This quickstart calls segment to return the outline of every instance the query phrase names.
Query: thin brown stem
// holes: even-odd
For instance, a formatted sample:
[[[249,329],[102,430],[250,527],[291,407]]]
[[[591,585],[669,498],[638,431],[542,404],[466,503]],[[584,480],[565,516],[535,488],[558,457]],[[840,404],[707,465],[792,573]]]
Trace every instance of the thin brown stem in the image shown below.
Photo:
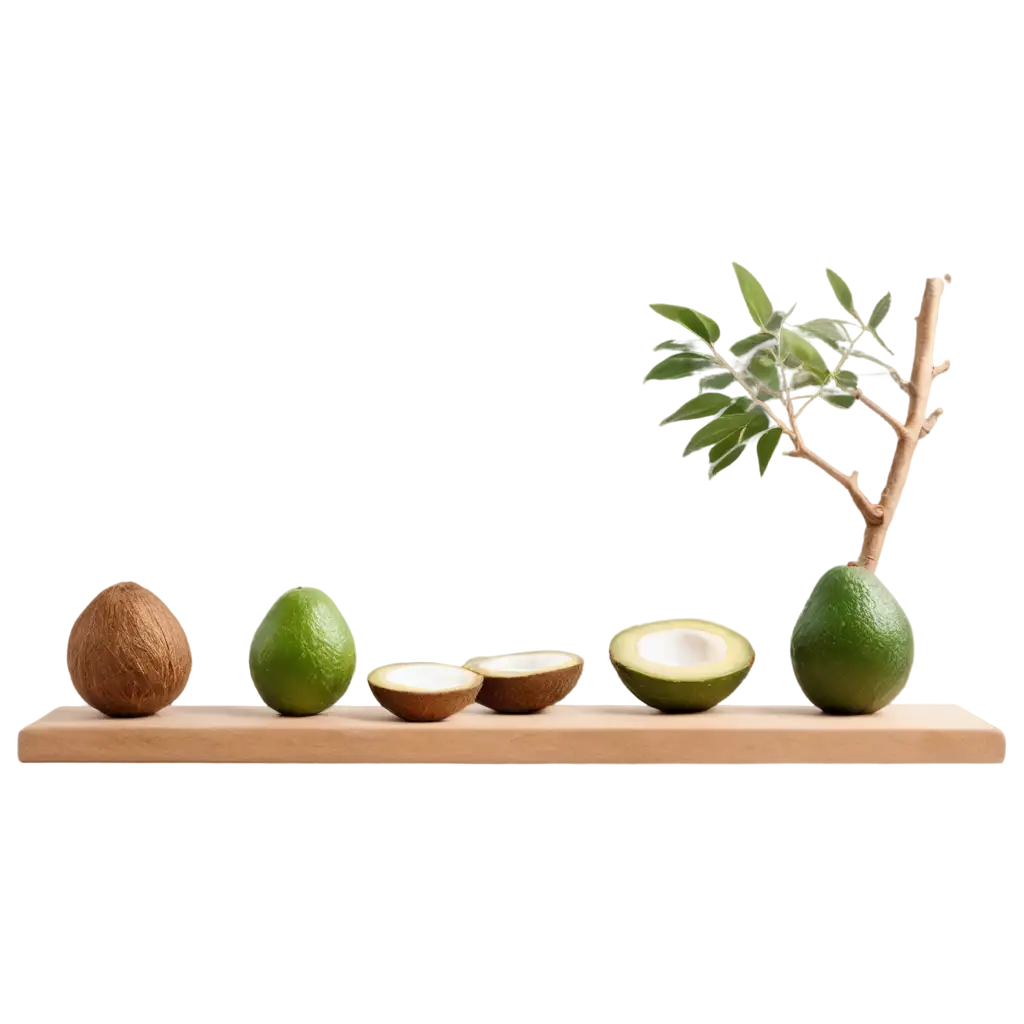
[[[787,389],[785,399],[785,421],[766,402],[761,400],[754,389],[732,367],[729,362],[717,347],[712,347],[712,353],[724,369],[729,371],[746,394],[758,408],[762,408],[792,447],[785,455],[801,459],[814,469],[834,480],[845,492],[866,523],[881,522],[881,510],[863,492],[852,477],[848,475],[826,456],[811,451],[805,442]]]
[[[944,410],[939,406],[930,414],[922,425],[919,435],[919,440],[927,435],[935,426],[939,417],[943,414]]]
[[[882,510],[864,494],[853,477],[843,471],[832,461],[825,456],[813,452],[801,443],[794,447],[793,454],[821,473],[834,480],[845,490],[846,494],[866,523],[882,523]]]
[[[852,391],[853,396],[868,408],[878,415],[895,430],[898,437],[902,437],[906,429],[902,423],[868,397],[858,388]]]
[[[844,472],[832,461],[826,457],[810,450],[805,441],[790,401],[785,402],[785,414],[790,424],[790,437],[793,447],[791,454],[803,460],[814,469],[836,481],[845,491],[852,504],[868,523],[882,521],[880,509],[864,494],[853,477]]]
[[[925,434],[933,428],[935,420],[925,414],[933,378],[948,368],[948,363],[936,368],[933,362],[935,338],[940,301],[944,288],[943,278],[932,278],[927,281],[918,318],[914,360],[908,388],[908,410],[903,432],[899,437],[886,484],[879,502],[882,517],[880,522],[867,521],[862,550],[857,564],[870,571],[875,572],[888,529],[892,521],[908,476],[911,463],[916,446],[926,425]]]

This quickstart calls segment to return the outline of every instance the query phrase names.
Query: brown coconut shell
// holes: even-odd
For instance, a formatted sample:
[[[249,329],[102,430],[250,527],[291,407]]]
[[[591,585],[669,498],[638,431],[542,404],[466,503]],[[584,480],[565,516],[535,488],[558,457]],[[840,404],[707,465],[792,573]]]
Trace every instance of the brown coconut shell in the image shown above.
[[[370,690],[382,707],[403,720],[410,722],[434,722],[443,720],[473,704],[479,691],[479,684],[472,688],[438,693],[392,690],[370,683]]]
[[[574,689],[583,671],[583,660],[579,659],[573,664],[530,673],[492,675],[472,658],[466,665],[483,676],[483,684],[476,699],[478,703],[500,713],[517,714],[533,713],[560,702]]]
[[[480,691],[481,678],[474,672],[468,672],[463,668],[451,668],[452,675],[462,677],[461,681],[440,689],[411,690],[395,684],[389,679],[389,671],[423,667],[413,663],[408,666],[384,666],[371,673],[368,681],[371,693],[380,706],[404,722],[442,722],[469,707]]]
[[[183,691],[190,675],[192,660],[186,634],[173,613],[155,594],[133,582],[125,582],[109,587],[95,597],[76,620],[68,641],[67,664],[75,689],[86,703],[110,717],[133,717],[151,715],[172,703]]]

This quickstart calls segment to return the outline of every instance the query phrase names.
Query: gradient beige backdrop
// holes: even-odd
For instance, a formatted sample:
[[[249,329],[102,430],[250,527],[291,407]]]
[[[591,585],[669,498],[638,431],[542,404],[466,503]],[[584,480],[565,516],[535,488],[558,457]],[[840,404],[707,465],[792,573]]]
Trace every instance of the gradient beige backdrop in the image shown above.
[[[5,721],[61,695],[60,646],[71,610],[94,583],[113,573],[251,572],[401,578],[799,579],[850,543],[834,495],[707,493],[653,425],[663,400],[640,392],[649,293],[721,291],[729,252],[1013,252],[1019,248],[1023,15],[1010,12],[258,12],[0,12],[0,291],[3,569],[0,586]],[[8,733],[0,773],[0,1020],[5,1024],[273,1022],[799,1022],[1018,1021],[1023,782],[1019,775],[711,775],[269,770],[16,770]]]

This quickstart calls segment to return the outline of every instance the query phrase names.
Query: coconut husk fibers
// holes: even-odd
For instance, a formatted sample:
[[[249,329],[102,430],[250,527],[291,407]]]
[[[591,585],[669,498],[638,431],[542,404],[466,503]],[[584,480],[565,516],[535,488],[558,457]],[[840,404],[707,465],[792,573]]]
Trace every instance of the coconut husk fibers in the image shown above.
[[[67,661],[72,681],[79,695],[91,706],[111,717],[133,717],[151,715],[173,702],[185,688],[191,669],[191,653],[185,632],[172,612],[155,594],[133,582],[125,582],[109,587],[95,597],[76,620],[68,640]]]

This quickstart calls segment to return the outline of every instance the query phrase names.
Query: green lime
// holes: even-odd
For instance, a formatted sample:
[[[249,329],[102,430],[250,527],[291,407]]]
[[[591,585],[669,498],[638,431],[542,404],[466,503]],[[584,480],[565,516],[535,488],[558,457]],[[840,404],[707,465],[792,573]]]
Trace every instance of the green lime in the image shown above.
[[[874,574],[858,566],[838,566],[826,572],[816,585],[797,622],[791,640],[791,659],[798,683],[809,700],[827,714],[870,714],[889,704],[904,687],[912,667],[914,651],[913,635],[909,620],[895,598]]]
[[[355,672],[356,652],[352,634],[344,618],[330,597],[318,589],[299,587],[286,592],[273,605],[259,626],[252,640],[249,657],[250,673],[259,695],[268,706],[284,715],[300,716],[320,713],[337,702],[346,691]]]

